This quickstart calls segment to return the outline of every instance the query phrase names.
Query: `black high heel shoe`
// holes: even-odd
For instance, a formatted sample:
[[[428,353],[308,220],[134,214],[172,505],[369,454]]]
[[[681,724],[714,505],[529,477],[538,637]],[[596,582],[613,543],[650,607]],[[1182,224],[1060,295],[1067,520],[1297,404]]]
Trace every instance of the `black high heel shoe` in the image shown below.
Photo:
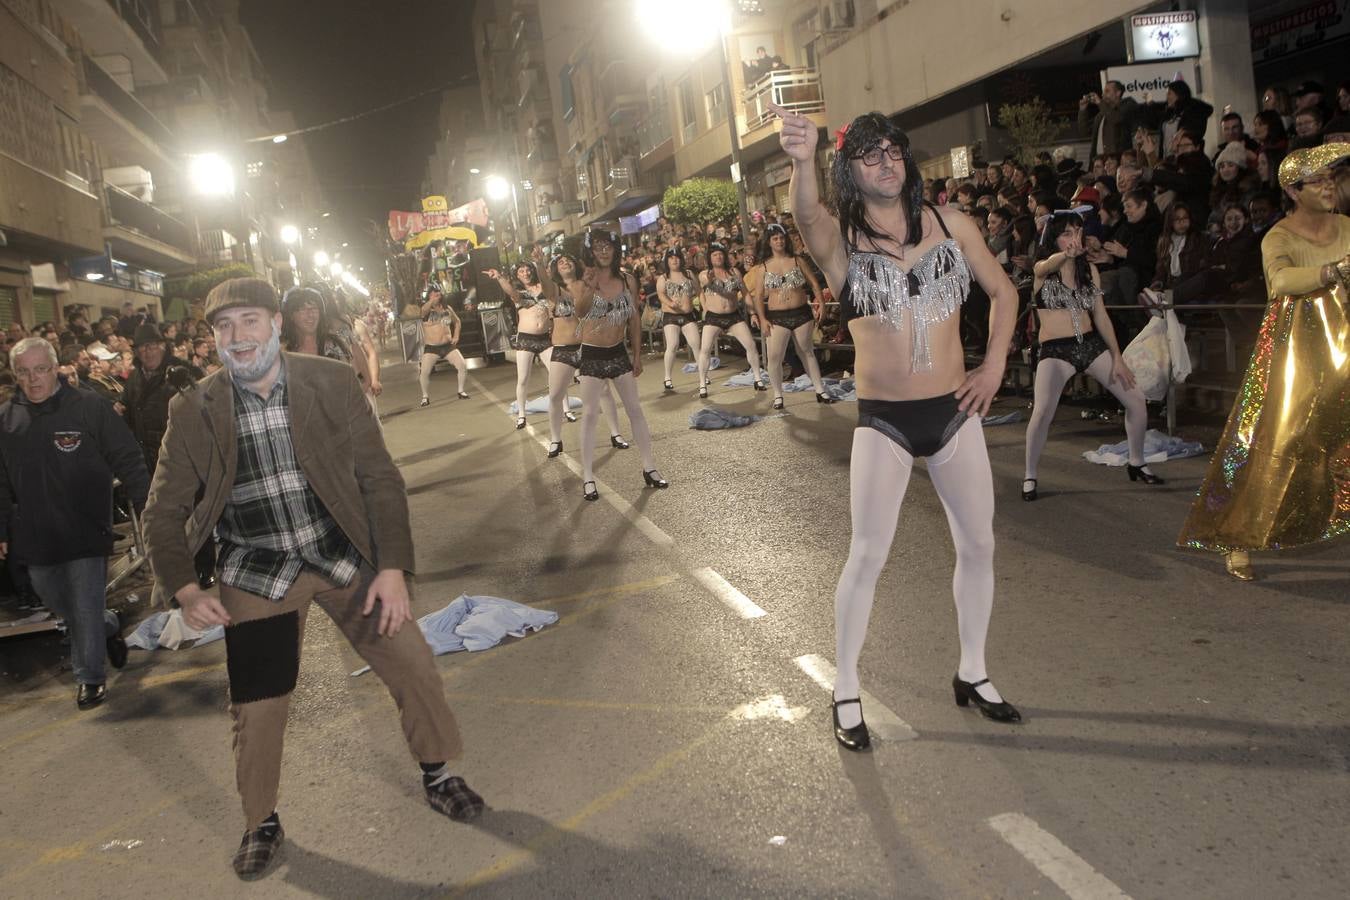
[[[470,395],[467,393],[460,390],[457,394],[458,399],[470,399]]]
[[[515,430],[523,430],[526,426],[526,418],[522,416],[517,418],[515,426]]]
[[[610,439],[612,447],[616,449],[628,449],[631,445],[620,435],[612,434]]]
[[[669,487],[669,482],[655,474],[658,470],[654,469],[652,470],[644,470],[642,474],[647,487],[663,489]]]
[[[663,383],[664,390],[667,392],[674,392],[674,386],[672,380],[667,379]]]
[[[1037,489],[1037,479],[1028,478],[1023,480],[1023,487],[1021,492],[1021,496],[1024,501],[1034,501],[1038,498]],[[1031,490],[1027,490],[1025,486],[1029,482],[1032,486]]]
[[[763,392],[768,390],[767,385],[763,381],[756,379],[753,383],[754,390],[758,392]]]
[[[836,402],[836,398],[828,394],[819,391],[816,395],[817,402],[821,404],[832,404]]]
[[[859,724],[850,728],[842,727],[839,720],[838,711],[839,706],[849,704],[859,704],[861,713],[861,702],[859,698],[841,700],[832,700],[832,713],[835,738],[840,745],[849,750],[859,752],[870,750],[870,734],[864,721],[860,720]]]
[[[708,388],[705,386],[699,388],[698,395],[700,399],[706,399],[708,396]]]
[[[589,501],[595,501],[599,499],[598,491],[596,488],[596,482],[592,481],[583,481],[583,499]],[[586,489],[586,485],[591,485],[590,491]]]
[[[963,682],[957,674],[952,681],[956,705],[963,708],[968,706],[972,701],[985,717],[997,722],[1008,723],[1016,723],[1021,721],[1021,715],[1015,707],[1005,701],[996,703],[985,699],[976,690],[979,686],[989,683],[988,677],[973,683]]]
[[[784,409],[784,398],[780,396],[773,399],[772,409],[776,410],[780,410]]]
[[[563,445],[561,441],[551,442],[546,456],[551,459],[559,456],[563,449]]]
[[[569,410],[564,412],[565,420],[571,423],[575,423],[579,418],[572,412]]]
[[[1130,482],[1134,482],[1138,480],[1143,480],[1145,484],[1154,485],[1161,485],[1166,483],[1164,480],[1147,470],[1147,463],[1143,466],[1136,466],[1127,463],[1127,471]]]

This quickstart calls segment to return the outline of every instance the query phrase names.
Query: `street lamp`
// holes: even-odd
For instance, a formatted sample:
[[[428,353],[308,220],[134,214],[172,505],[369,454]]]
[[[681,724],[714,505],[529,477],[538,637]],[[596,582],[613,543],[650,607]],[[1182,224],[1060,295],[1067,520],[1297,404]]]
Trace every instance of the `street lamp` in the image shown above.
[[[330,269],[332,276],[336,278],[342,276],[344,268],[340,262],[332,262]]]
[[[639,0],[637,7],[640,23],[652,39],[664,47],[678,47],[690,52],[700,52],[715,41],[719,44],[722,80],[725,86],[732,175],[737,191],[739,218],[743,239],[748,242],[751,234],[746,190],[741,163],[741,150],[736,111],[738,104],[734,97],[730,61],[726,38],[731,29],[731,9],[726,0],[683,0],[678,4],[663,0]]]
[[[489,200],[500,202],[511,196],[512,190],[511,184],[505,179],[500,176],[492,175],[487,177],[485,184],[485,189]]]
[[[288,245],[295,245],[300,239],[300,232],[297,226],[289,224],[282,226],[280,233],[281,240]]]
[[[189,180],[195,192],[207,196],[223,196],[233,194],[235,186],[234,173],[230,164],[222,155],[214,153],[208,153],[191,156],[188,163]]]
[[[331,260],[327,252],[320,250],[314,254],[313,260],[316,268],[322,269],[330,265]]]

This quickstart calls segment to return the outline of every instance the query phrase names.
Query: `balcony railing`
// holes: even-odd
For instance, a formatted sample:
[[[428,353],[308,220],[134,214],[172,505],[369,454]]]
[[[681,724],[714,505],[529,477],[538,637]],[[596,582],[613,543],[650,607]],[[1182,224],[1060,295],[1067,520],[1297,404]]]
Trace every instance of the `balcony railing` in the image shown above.
[[[109,224],[128,229],[176,248],[188,254],[195,253],[192,229],[152,205],[113,185],[105,185],[105,191]]]
[[[159,57],[161,45],[159,34],[157,6],[151,0],[107,0],[108,4],[116,11],[119,17],[129,25],[152,55]]]
[[[661,107],[650,112],[638,125],[636,130],[639,143],[639,156],[646,156],[671,139],[672,135],[671,118],[669,108]]]
[[[798,114],[805,115],[822,113],[826,110],[818,69],[802,67],[773,70],[748,87],[745,94],[746,131],[753,131],[769,123],[775,115],[769,110],[769,103],[774,103]]]
[[[138,100],[124,89],[95,62],[87,56],[83,56],[81,87],[83,93],[96,95],[129,122],[159,144],[166,146],[172,145],[173,139],[168,129]]]

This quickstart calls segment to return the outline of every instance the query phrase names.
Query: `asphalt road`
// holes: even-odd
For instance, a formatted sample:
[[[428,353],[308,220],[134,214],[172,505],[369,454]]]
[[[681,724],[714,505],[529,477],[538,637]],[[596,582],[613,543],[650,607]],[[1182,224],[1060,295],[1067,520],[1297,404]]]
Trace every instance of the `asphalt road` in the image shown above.
[[[388,696],[323,615],[312,614],[287,739],[280,808],[288,835],[281,864],[265,882],[241,885],[228,865],[243,828],[232,773],[223,645],[133,655],[98,711],[78,713],[55,638],[0,644],[9,676],[0,687],[0,897],[725,897],[1343,897],[1350,866],[1344,838],[1350,815],[1350,674],[1345,651],[1350,595],[1346,544],[1256,558],[1261,582],[1233,582],[1215,558],[1171,546],[1204,468],[1204,458],[1159,465],[1166,487],[1130,485],[1123,470],[1086,464],[1078,453],[1121,438],[1119,422],[1084,421],[1065,406],[1041,467],[1041,501],[1019,500],[1023,426],[987,428],[997,492],[997,592],[989,670],[1026,722],[1002,727],[954,705],[949,683],[958,657],[950,586],[953,554],[942,509],[922,468],[912,480],[890,563],[882,577],[862,669],[867,719],[891,737],[860,756],[833,743],[828,705],[833,649],[832,592],[848,547],[847,458],[855,407],[789,394],[787,413],[732,432],[691,431],[696,376],[678,377],[679,394],[662,395],[659,358],[650,358],[641,385],[668,491],[643,489],[637,450],[599,450],[600,503],[583,502],[575,464],[579,425],[566,425],[564,458],[545,459],[546,417],[517,432],[498,400],[513,397],[513,366],[471,372],[471,400],[455,401],[452,371],[435,375],[433,405],[420,410],[410,368],[390,369],[383,401],[387,441],[407,480],[419,561],[416,612],[433,612],[461,593],[503,596],[560,613],[558,625],[487,651],[436,659],[467,744],[459,769],[491,806],[476,824],[454,824],[425,805]],[[769,414],[769,395],[719,386],[709,402],[734,411]],[[1009,398],[995,412],[1024,408]]]

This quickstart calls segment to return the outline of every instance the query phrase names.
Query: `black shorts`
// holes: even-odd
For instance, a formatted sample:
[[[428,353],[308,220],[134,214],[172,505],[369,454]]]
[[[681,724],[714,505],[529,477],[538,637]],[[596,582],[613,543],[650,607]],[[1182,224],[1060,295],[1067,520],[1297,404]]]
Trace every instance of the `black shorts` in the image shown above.
[[[934,455],[946,445],[969,417],[960,408],[955,393],[908,401],[858,399],[859,427],[869,427],[881,432],[914,457],[925,457]]]
[[[727,331],[736,324],[744,321],[744,317],[739,312],[727,313],[721,313],[705,312],[703,321],[705,325],[712,326]]]
[[[805,324],[814,320],[814,315],[810,304],[783,310],[767,310],[767,317],[773,325],[780,326],[794,331]]]
[[[1084,335],[1081,341],[1074,336],[1040,342],[1037,360],[1052,359],[1060,359],[1073,365],[1078,373],[1083,373],[1100,355],[1110,351],[1104,340],[1095,330]]]
[[[551,333],[542,333],[538,334],[518,332],[511,338],[511,347],[518,352],[541,354],[552,346]]]
[[[436,356],[443,361],[455,348],[452,343],[444,343],[442,344],[428,344],[423,346],[423,355],[428,354]]]
[[[682,328],[685,324],[697,323],[697,318],[691,313],[672,313],[662,311],[661,324],[663,328],[669,325],[674,325]]]
[[[581,344],[571,345],[554,345],[549,362],[559,363],[575,369],[579,368],[581,359]]]
[[[626,343],[621,342],[610,347],[601,347],[590,345],[582,345],[578,371],[580,375],[597,378],[614,379],[633,370]]]

